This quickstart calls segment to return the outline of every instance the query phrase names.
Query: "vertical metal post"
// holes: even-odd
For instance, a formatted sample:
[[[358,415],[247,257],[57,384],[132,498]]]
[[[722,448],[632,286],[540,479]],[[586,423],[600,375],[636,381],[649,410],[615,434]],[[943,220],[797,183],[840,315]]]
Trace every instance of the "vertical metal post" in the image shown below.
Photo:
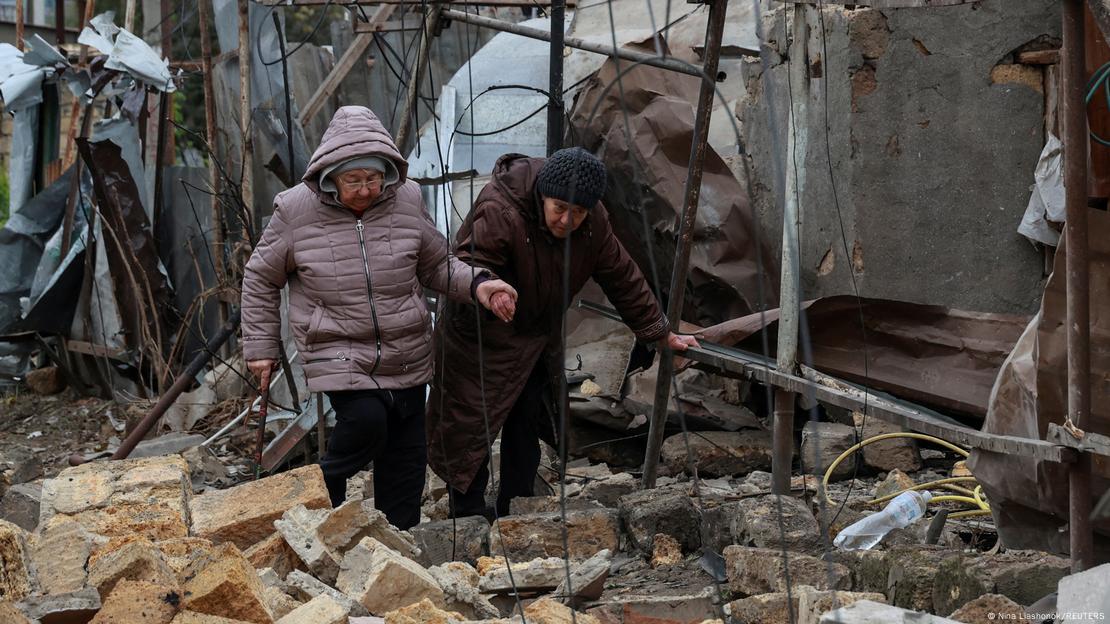
[[[217,284],[224,278],[223,225],[219,199],[219,178],[216,165],[216,159],[218,154],[217,117],[214,94],[212,52],[210,24],[212,6],[210,0],[199,0],[198,10],[202,63],[202,74],[206,127],[206,140],[210,151],[208,163],[209,182],[212,193],[210,246],[211,245]],[[227,319],[227,305],[219,295],[217,301],[221,322]]]
[[[714,99],[722,38],[728,0],[711,0],[705,43],[705,59],[693,134],[691,151],[685,188],[685,201],[682,215],[678,225],[678,236],[673,273],[671,277],[668,306],[668,318],[673,329],[677,329],[681,320],[693,233],[700,196],[704,160],[708,145],[708,134]],[[674,366],[672,351],[664,346],[660,350],[656,389],[645,458],[642,484],[644,488],[654,488],[657,475],[659,458],[667,417]]]
[[[137,0],[127,0],[125,7],[124,29],[134,33],[134,25],[136,13]]]
[[[249,0],[238,0],[238,59],[240,78],[240,119],[242,138],[241,164],[242,168],[242,183],[241,198],[245,208],[250,216],[252,229],[257,232],[261,224],[254,206],[253,181],[253,158],[251,88],[251,63],[249,25]]]
[[[552,0],[550,13],[551,17],[549,73],[549,99],[547,115],[547,141],[546,152],[548,156],[561,149],[564,131],[563,96],[564,45],[565,25],[564,21],[565,5],[565,0]]]
[[[19,51],[24,51],[24,2],[27,0],[16,0],[15,5],[15,28],[16,46]]]
[[[809,5],[795,5],[791,6],[793,14],[792,35],[788,50],[790,91],[792,91],[790,117],[787,124],[787,152],[783,161],[785,165],[785,187],[784,191],[780,307],[777,350],[777,368],[790,374],[796,371],[800,312],[800,245],[802,225],[801,193],[804,186],[804,160],[807,147],[807,50]],[[789,494],[794,447],[794,416],[795,394],[778,388],[774,393],[772,476],[772,493],[784,495]]]
[[[55,31],[56,41],[59,46],[65,43],[65,0],[55,0]]]
[[[1063,92],[1063,119],[1066,208],[1066,286],[1068,418],[1077,428],[1086,427],[1090,412],[1090,331],[1087,205],[1087,160],[1088,144],[1085,101],[1083,92],[1085,83],[1084,3],[1080,0],[1063,0],[1063,52],[1062,56]],[[1071,464],[1069,478],[1069,514],[1070,550],[1073,573],[1093,566],[1093,535],[1090,523],[1091,506],[1089,457],[1082,453],[1078,462]]]
[[[438,5],[430,5],[427,12],[419,46],[417,60],[413,71],[410,75],[405,103],[395,138],[395,142],[399,150],[404,152],[413,116],[415,112],[419,96],[422,73],[429,60],[430,55],[431,39],[435,34],[440,16],[440,10]]]

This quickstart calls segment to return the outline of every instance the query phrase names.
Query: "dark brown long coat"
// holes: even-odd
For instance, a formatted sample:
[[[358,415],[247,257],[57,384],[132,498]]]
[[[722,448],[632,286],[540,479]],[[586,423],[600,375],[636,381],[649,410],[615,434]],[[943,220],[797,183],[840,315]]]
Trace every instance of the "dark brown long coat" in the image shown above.
[[[545,160],[516,154],[503,155],[494,167],[492,180],[481,192],[456,237],[456,256],[471,266],[488,268],[519,291],[515,319],[507,324],[481,309],[481,367],[479,354],[477,317],[474,306],[449,302],[436,328],[437,354],[427,413],[427,437],[430,466],[450,485],[465,492],[488,454],[483,405],[488,418],[490,439],[497,435],[535,365],[544,356],[554,389],[558,387],[558,375],[563,374],[562,338],[564,254],[566,240],[554,238],[543,223],[541,200],[534,189],[535,179]],[[599,203],[571,238],[570,295],[572,299],[592,276],[628,325],[645,342],[665,338],[670,328],[640,270],[614,235],[604,207]]]

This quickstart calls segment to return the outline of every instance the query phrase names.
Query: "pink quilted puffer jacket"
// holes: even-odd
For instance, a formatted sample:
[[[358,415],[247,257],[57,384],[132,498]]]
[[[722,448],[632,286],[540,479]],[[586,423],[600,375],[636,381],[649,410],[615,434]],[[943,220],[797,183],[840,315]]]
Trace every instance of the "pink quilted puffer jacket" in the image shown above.
[[[428,382],[432,375],[431,319],[422,295],[422,286],[445,294],[454,301],[471,302],[471,283],[478,272],[449,254],[447,241],[436,229],[427,212],[417,184],[407,180],[407,164],[378,118],[367,108],[347,105],[336,112],[299,185],[276,195],[274,213],[246,267],[242,288],[242,329],[244,357],[248,360],[279,358],[281,288],[289,284],[289,324],[302,359],[310,391],[407,388]],[[387,188],[360,217],[319,188],[318,175],[329,166],[365,154],[389,159],[396,165],[401,179]]]

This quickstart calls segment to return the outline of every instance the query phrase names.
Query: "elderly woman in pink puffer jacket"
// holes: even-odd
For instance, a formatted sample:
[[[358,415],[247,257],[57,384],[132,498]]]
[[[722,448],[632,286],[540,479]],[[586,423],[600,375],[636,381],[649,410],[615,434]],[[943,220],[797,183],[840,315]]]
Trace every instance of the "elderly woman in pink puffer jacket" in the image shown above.
[[[406,179],[408,165],[378,118],[367,108],[347,105],[336,112],[299,185],[277,195],[273,215],[247,265],[242,286],[243,350],[249,369],[265,383],[280,355],[280,290],[289,285],[288,321],[303,362],[309,390],[327,393],[338,419],[321,464],[333,506],[344,501],[346,480],[374,461],[374,502],[393,525],[406,529],[418,523],[427,462],[424,429],[425,388],[432,376],[431,319],[421,291],[426,287],[459,302],[478,302],[506,321],[515,311],[516,290],[501,280],[489,278],[488,271],[473,269],[450,255],[445,237],[436,230],[423,203],[417,183]]]

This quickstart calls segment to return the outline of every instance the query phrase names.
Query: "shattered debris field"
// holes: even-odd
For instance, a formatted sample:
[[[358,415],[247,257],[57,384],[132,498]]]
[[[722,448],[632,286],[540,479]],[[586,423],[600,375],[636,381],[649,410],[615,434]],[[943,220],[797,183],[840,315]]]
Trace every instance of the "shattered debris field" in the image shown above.
[[[0,624],[972,624],[1107,621],[1110,608],[1110,0],[0,0]]]

